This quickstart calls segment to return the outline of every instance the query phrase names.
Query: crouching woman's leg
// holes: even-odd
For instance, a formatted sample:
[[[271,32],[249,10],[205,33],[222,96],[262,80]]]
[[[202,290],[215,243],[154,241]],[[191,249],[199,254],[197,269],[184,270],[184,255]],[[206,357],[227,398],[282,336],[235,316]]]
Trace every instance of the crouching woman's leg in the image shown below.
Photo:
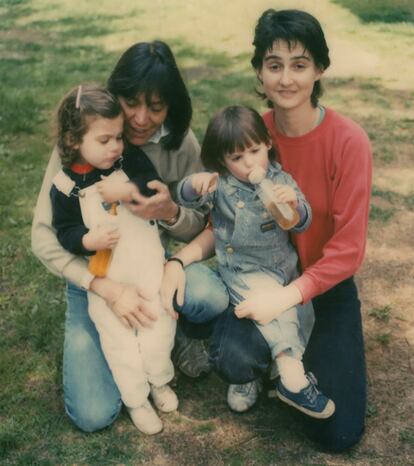
[[[210,362],[221,378],[231,384],[245,384],[253,381],[261,377],[266,374],[271,360],[270,350],[262,335],[252,320],[248,319],[239,319],[235,316],[233,306],[229,306],[225,313],[220,315],[215,323],[210,348]]]
[[[68,302],[66,318],[63,366],[63,380],[65,409],[72,422],[80,429],[86,432],[92,432],[103,428],[111,424],[117,417],[122,405],[119,392],[102,352],[97,331],[88,314],[88,302],[86,292],[70,284],[67,288],[67,298]]]
[[[308,436],[319,445],[322,449],[334,452],[341,452],[358,443],[363,434],[365,422],[366,394],[366,377],[363,336],[359,300],[354,282],[351,278],[339,284],[327,292],[313,300],[315,312],[315,323],[311,337],[304,355],[304,361],[306,369],[312,371],[318,380],[318,385],[323,392],[335,402],[336,410],[332,417],[326,420],[317,420],[304,416],[303,420]]]

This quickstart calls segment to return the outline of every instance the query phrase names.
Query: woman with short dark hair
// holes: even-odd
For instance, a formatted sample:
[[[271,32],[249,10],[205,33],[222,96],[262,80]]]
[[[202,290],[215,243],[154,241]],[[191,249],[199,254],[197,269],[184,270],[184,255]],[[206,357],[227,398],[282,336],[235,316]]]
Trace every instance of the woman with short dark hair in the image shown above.
[[[267,100],[271,108],[263,117],[272,139],[277,155],[277,159],[297,183],[312,207],[313,220],[309,230],[293,237],[299,255],[302,274],[282,289],[270,289],[264,294],[254,294],[236,307],[235,312],[226,312],[220,317],[215,329],[211,354],[214,365],[221,376],[231,384],[228,400],[230,407],[243,406],[243,410],[253,406],[258,397],[259,380],[268,370],[270,359],[269,349],[252,321],[266,324],[292,306],[312,301],[315,312],[315,324],[304,357],[305,368],[317,374],[319,387],[336,405],[336,412],[328,420],[303,419],[308,435],[322,447],[332,451],[343,451],[359,441],[364,430],[366,399],[366,380],[363,337],[359,299],[353,276],[362,263],[366,241],[372,172],[372,157],[370,143],[366,134],[355,122],[318,103],[321,92],[320,79],[330,63],[329,52],[321,26],[313,16],[303,11],[270,9],[264,12],[258,20],[253,43],[255,47],[252,63],[261,86],[259,93]]]

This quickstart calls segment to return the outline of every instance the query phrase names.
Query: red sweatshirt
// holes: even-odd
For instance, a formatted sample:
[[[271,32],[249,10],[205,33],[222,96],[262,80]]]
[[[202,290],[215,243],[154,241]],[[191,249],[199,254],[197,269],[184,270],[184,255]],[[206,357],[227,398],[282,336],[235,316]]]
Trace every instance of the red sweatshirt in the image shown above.
[[[325,116],[321,124],[305,135],[297,137],[286,137],[275,128],[273,111],[267,112],[263,117],[277,151],[283,169],[293,177],[311,205],[313,218],[310,228],[303,233],[292,235],[298,252],[303,273],[294,283],[300,289],[304,303],[322,293],[354,274],[362,262],[365,250],[372,176],[372,154],[369,140],[365,132],[355,122],[327,108]]]

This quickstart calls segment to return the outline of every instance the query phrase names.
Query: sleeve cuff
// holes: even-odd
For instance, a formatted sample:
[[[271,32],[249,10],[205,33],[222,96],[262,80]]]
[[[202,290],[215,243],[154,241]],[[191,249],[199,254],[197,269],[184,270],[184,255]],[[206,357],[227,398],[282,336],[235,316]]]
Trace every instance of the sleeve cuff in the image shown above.
[[[88,270],[81,279],[80,283],[80,287],[86,291],[89,290],[91,282],[95,277],[92,273],[88,272],[90,271]]]
[[[180,226],[183,222],[184,216],[184,209],[181,207],[179,210],[179,212],[177,220],[174,224],[170,225],[162,220],[161,220],[158,222],[160,226],[162,226],[165,230],[172,231],[180,227]]]
[[[302,304],[305,304],[311,300],[311,299],[319,294],[318,288],[310,276],[309,278],[305,273],[292,282],[299,290],[301,294],[303,299]]]

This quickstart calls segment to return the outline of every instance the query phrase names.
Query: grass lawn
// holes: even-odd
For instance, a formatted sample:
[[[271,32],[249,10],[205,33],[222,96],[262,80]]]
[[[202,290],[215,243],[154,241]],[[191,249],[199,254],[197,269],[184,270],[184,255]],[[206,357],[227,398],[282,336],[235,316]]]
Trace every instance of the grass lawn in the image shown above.
[[[414,23],[414,3],[410,0],[334,0],[334,2],[339,4],[346,8],[350,9],[354,14],[361,18],[362,21],[367,22],[375,22],[379,21],[387,23],[408,22]]]
[[[325,80],[326,92],[322,102],[357,120],[368,132],[374,148],[374,182],[366,263],[356,278],[360,287],[366,337],[369,399],[366,434],[361,444],[344,455],[332,455],[317,451],[304,436],[290,410],[275,400],[263,397],[253,410],[240,417],[229,413],[225,402],[226,385],[214,375],[194,383],[180,375],[175,383],[180,400],[180,412],[164,416],[166,428],[162,434],[149,438],[137,433],[124,411],[112,426],[96,434],[82,434],[70,423],[63,410],[61,379],[65,302],[63,282],[47,272],[30,251],[30,228],[33,208],[54,139],[50,124],[57,102],[68,89],[84,81],[104,83],[121,52],[133,42],[160,37],[169,41],[184,73],[195,105],[193,127],[200,140],[210,115],[224,105],[238,102],[264,110],[254,93],[255,78],[249,66],[251,36],[255,18],[270,4],[266,1],[237,0],[237,13],[231,3],[175,0],[170,2],[89,1],[1,0],[0,5],[0,248],[1,268],[0,301],[0,463],[4,465],[251,465],[414,465],[413,378],[414,313],[412,307],[414,265],[414,183],[413,156],[414,91],[393,81],[393,87],[383,84],[402,74],[396,68],[386,75],[357,76],[328,74]],[[323,1],[324,8],[313,5],[312,13],[321,14],[330,32],[354,41],[352,51],[358,54],[362,36],[364,48],[376,49],[379,33],[383,44],[393,43],[392,59],[403,63],[412,47],[414,26],[389,25],[381,30],[360,26],[337,5]],[[304,7],[305,1],[279,3]],[[219,7],[223,15],[216,18]]]

